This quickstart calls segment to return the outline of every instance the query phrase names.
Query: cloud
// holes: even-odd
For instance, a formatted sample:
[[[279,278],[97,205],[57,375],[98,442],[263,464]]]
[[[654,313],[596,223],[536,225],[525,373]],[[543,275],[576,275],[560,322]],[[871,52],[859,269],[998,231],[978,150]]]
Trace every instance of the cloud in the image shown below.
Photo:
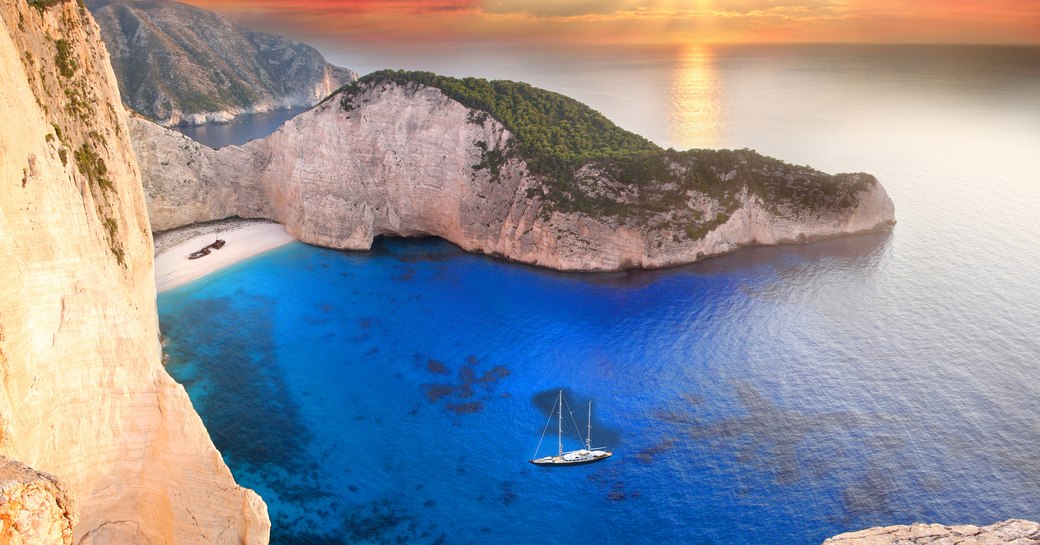
[[[471,11],[479,8],[480,0],[313,0],[306,2],[289,2],[281,0],[190,0],[190,2],[200,6],[221,11],[254,12],[276,12],[348,14],[368,13],[407,14],[416,14],[446,12]]]
[[[305,40],[317,34],[328,39],[378,42],[401,41],[517,41],[539,43],[647,43],[824,41],[1040,43],[1040,3],[1036,0],[185,0],[191,3],[228,14],[251,26]]]
[[[579,0],[485,0],[481,7],[484,12],[496,14],[522,14],[538,17],[577,17],[593,15],[651,16],[664,17],[687,18],[716,14],[745,14],[765,12],[796,12],[805,13],[831,10],[837,0],[713,0],[691,1],[659,0],[611,0],[601,1]]]
[[[524,14],[539,17],[566,17],[592,15],[612,14],[625,11],[631,11],[647,3],[645,2],[626,0],[591,1],[587,0],[561,0],[555,1],[537,0],[533,1],[517,0],[488,0],[483,3],[482,8],[484,12],[499,14]]]
[[[712,11],[727,13],[747,14],[759,12],[796,12],[807,13],[825,11],[831,11],[837,3],[831,0],[717,0],[706,3]]]

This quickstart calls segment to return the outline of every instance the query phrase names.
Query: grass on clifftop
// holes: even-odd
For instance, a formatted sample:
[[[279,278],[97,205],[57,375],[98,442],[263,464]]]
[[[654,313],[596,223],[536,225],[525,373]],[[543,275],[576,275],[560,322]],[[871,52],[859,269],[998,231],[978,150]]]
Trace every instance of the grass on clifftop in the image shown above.
[[[347,112],[357,107],[353,98],[373,84],[394,83],[403,86],[423,85],[439,89],[450,98],[478,112],[471,113],[467,122],[483,124],[489,115],[499,121],[516,136],[515,146],[501,154],[488,149],[486,141],[474,143],[482,149],[482,161],[474,169],[488,169],[495,181],[502,165],[513,153],[524,159],[530,172],[544,179],[542,190],[529,189],[529,197],[539,196],[543,202],[543,212],[577,212],[600,218],[613,217],[620,223],[647,224],[663,220],[693,239],[725,221],[738,205],[736,195],[745,188],[760,197],[775,213],[796,213],[828,207],[845,208],[855,205],[857,192],[866,188],[865,183],[846,175],[831,176],[807,167],[794,166],[749,150],[693,150],[682,152],[663,149],[643,137],[620,128],[603,115],[575,99],[518,82],[440,76],[431,72],[382,70],[365,76],[326,99],[339,95],[341,108]],[[678,218],[679,213],[688,209],[692,192],[705,194],[717,200],[723,209],[717,216],[706,218]],[[588,165],[599,175],[589,176],[581,172]]]

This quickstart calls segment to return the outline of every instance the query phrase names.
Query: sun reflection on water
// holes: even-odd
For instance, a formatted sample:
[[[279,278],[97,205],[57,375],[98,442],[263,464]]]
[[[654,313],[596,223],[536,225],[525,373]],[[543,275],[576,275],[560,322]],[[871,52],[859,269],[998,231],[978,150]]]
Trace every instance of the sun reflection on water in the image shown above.
[[[672,79],[669,91],[668,122],[668,139],[677,149],[702,148],[716,148],[721,146],[723,123],[721,101],[722,84],[715,63],[714,51],[707,45],[695,45],[688,48],[682,52]]]

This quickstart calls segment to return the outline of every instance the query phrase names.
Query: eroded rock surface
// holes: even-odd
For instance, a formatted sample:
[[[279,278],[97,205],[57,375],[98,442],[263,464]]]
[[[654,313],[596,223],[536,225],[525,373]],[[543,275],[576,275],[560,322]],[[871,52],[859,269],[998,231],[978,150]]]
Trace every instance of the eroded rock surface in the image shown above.
[[[0,543],[7,545],[72,545],[74,541],[73,529],[78,519],[73,498],[66,491],[64,486],[56,477],[32,469],[16,461],[0,456]]]
[[[880,527],[839,535],[826,540],[823,545],[1040,545],[1040,524],[1023,520],[1014,519],[982,527],[971,525],[946,526],[938,524],[926,524],[918,523],[911,525]]]

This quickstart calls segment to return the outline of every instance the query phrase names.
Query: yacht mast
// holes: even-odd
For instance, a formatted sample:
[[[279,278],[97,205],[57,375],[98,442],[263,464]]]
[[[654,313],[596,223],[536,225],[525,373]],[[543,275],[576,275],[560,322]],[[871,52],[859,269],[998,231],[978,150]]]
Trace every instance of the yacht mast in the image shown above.
[[[588,423],[586,439],[586,450],[592,450],[591,447],[591,401],[590,399],[588,410]]]
[[[562,438],[562,405],[563,407],[562,388],[559,393],[558,404],[559,402],[558,423],[558,456],[562,457],[563,453]]]

